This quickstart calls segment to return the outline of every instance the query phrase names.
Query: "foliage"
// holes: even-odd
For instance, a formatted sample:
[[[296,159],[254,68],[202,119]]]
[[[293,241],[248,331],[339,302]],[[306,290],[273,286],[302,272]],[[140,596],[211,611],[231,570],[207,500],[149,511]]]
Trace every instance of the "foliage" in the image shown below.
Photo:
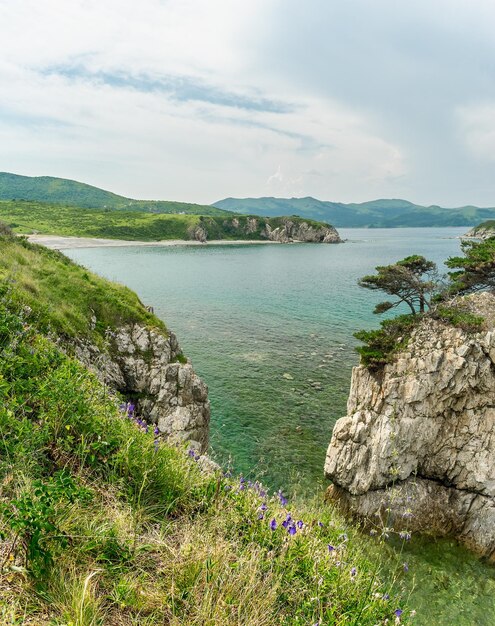
[[[403,303],[411,309],[411,314],[422,313],[430,306],[431,295],[436,288],[435,274],[437,266],[432,262],[419,255],[414,255],[390,265],[376,267],[377,275],[368,275],[359,280],[359,285],[365,288],[382,291],[389,295],[395,296],[398,300],[382,302],[375,307],[374,313],[382,313]]]
[[[0,237],[12,237],[14,234],[12,230],[8,225],[1,221],[0,222]]]
[[[392,360],[393,356],[407,345],[409,339],[412,331],[419,322],[420,317],[411,315],[402,315],[395,318],[381,321],[381,329],[368,331],[362,330],[355,333],[355,337],[366,344],[356,348],[361,357],[361,363],[371,370],[376,370],[381,368]]]
[[[495,288],[495,236],[482,241],[470,241],[464,240],[461,244],[462,251],[465,255],[462,257],[452,257],[447,260],[446,265],[454,271],[449,273],[452,283],[450,289],[450,293],[464,294],[482,290]]]
[[[482,316],[476,315],[458,305],[445,305],[439,304],[433,311],[433,317],[449,324],[460,328],[468,332],[477,332],[482,329],[485,321]]]

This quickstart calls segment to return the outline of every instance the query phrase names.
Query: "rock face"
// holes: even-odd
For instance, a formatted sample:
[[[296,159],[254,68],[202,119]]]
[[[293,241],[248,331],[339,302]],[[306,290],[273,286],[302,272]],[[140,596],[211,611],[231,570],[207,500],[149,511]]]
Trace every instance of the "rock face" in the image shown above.
[[[108,339],[106,349],[101,349],[90,342],[79,340],[71,345],[76,357],[96,372],[107,385],[135,403],[137,413],[150,423],[156,424],[164,437],[177,442],[188,442],[202,453],[207,449],[210,412],[207,386],[195,373],[191,365],[183,356],[176,338],[172,333],[135,324],[118,328],[115,332],[107,334]]]
[[[388,524],[397,530],[407,525],[409,529],[454,536],[489,560],[495,559],[495,295],[484,293],[469,297],[469,307],[486,317],[486,330],[473,334],[433,320],[424,321],[413,334],[406,349],[378,375],[361,366],[354,368],[348,405],[348,415],[337,421],[327,453],[324,474],[334,482],[329,491],[347,510],[362,517],[371,518],[386,509],[390,519]],[[396,510],[389,503],[395,499]]]
[[[463,237],[483,240],[495,237],[495,222],[489,222],[489,223],[481,225],[472,229],[465,234]]]
[[[204,243],[209,240],[228,238],[232,239],[267,240],[282,243],[302,242],[321,243],[341,243],[342,241],[336,229],[332,226],[323,223],[309,222],[300,219],[282,218],[263,218],[252,216],[242,216],[223,220],[220,225],[212,218],[203,217],[201,223],[189,228],[188,235],[190,239]]]
[[[338,233],[334,227],[326,226],[314,226],[306,222],[295,222],[287,218],[281,226],[273,229],[268,223],[260,236],[264,238],[282,243],[299,242],[324,243],[341,243],[342,241]]]

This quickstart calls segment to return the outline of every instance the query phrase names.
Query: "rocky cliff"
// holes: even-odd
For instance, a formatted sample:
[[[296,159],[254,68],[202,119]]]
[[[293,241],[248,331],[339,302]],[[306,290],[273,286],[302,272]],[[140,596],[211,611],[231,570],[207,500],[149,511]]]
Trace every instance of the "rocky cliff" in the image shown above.
[[[265,218],[252,216],[240,216],[226,219],[208,217],[202,217],[199,223],[189,228],[188,235],[190,239],[203,242],[216,239],[265,240],[283,243],[301,242],[318,243],[341,243],[342,241],[336,229],[332,226],[321,222],[317,222],[296,217]]]
[[[463,237],[483,240],[488,239],[495,236],[495,221],[491,220],[483,223],[467,232]]]
[[[362,366],[354,368],[346,418],[339,419],[334,428],[325,463],[325,475],[334,482],[329,491],[348,511],[370,520],[387,519],[387,526],[454,536],[489,560],[495,560],[495,295],[484,293],[469,297],[469,307],[486,318],[485,330],[473,334],[431,319],[424,320],[413,334],[406,349],[379,373],[374,374]]]
[[[107,332],[106,348],[101,348],[86,340],[71,340],[71,347],[78,359],[95,371],[108,386],[119,392],[136,406],[136,412],[151,424],[156,424],[161,434],[168,439],[179,443],[188,442],[202,453],[207,449],[210,412],[207,386],[195,373],[190,362],[184,358],[175,334],[137,324],[121,326],[113,332]]]

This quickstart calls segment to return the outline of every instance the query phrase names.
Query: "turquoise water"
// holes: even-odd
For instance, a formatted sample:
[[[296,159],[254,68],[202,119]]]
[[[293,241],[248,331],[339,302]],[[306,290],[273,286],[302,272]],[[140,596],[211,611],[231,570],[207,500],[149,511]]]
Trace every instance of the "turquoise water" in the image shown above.
[[[357,329],[377,327],[379,320],[371,311],[381,296],[357,287],[357,279],[375,268],[417,252],[437,262],[444,273],[443,261],[460,250],[459,238],[465,228],[430,229],[341,229],[341,235],[349,240],[344,245],[241,245],[193,247],[137,247],[67,250],[68,256],[104,276],[130,286],[177,334],[184,352],[192,359],[195,369],[209,385],[212,408],[211,447],[214,455],[224,464],[230,459],[235,471],[262,478],[267,485],[297,493],[314,493],[318,483],[324,484],[322,468],[334,421],[344,415],[352,368],[358,362],[353,334]],[[415,537],[404,556],[410,564],[411,580],[415,574],[419,582],[410,604],[419,608],[418,625],[453,624],[466,626],[495,624],[494,591],[494,572],[451,542],[428,542]]]
[[[380,321],[371,312],[380,296],[358,287],[357,279],[375,268],[417,251],[440,263],[449,256],[459,251],[459,240],[454,237],[463,233],[464,229],[353,230],[341,232],[350,241],[341,245],[255,245],[151,248],[139,247],[73,250],[68,252],[71,257],[99,273],[132,287],[178,335],[183,349],[209,386],[212,406],[211,443],[213,454],[223,463],[231,457],[235,470],[260,476],[272,487],[314,489],[314,481],[321,481],[325,451],[335,420],[344,415],[352,368],[357,362],[353,333],[360,328],[370,328]]]

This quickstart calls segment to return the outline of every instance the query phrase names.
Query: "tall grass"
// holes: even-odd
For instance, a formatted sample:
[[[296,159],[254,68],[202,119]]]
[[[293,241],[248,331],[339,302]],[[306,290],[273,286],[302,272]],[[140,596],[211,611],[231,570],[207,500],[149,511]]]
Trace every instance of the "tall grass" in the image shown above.
[[[194,455],[160,441],[122,413],[119,399],[111,396],[92,374],[67,356],[37,330],[33,314],[21,313],[5,295],[0,305],[0,619],[3,623],[74,626],[119,625],[285,625],[342,624],[367,625],[409,621],[407,610],[397,619],[394,611],[405,609],[400,578],[391,553],[344,521],[323,501],[291,506],[281,494],[267,494],[261,484],[201,471]]]

